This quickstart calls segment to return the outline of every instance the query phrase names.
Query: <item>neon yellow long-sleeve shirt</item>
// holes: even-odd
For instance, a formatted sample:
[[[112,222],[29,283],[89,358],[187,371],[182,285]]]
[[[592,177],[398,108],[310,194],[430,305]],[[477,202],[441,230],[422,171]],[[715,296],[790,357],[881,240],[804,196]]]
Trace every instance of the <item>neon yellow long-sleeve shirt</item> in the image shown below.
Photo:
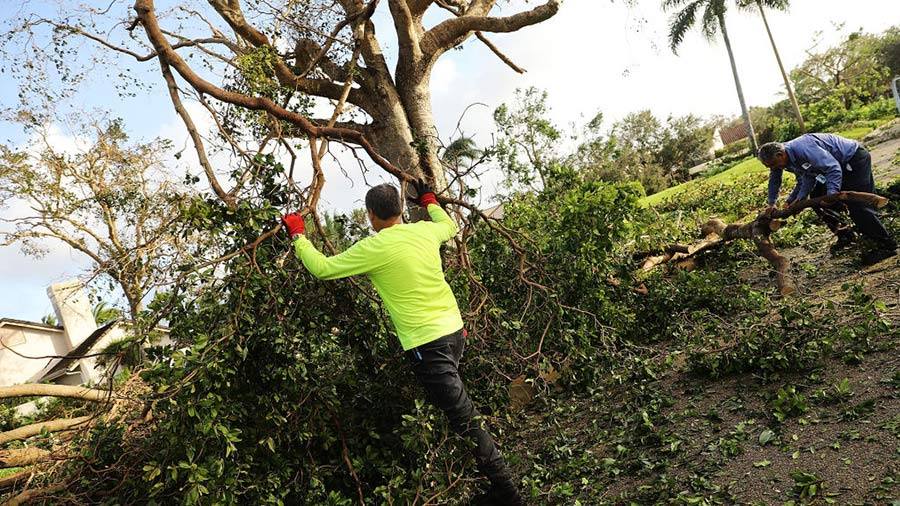
[[[463,324],[456,300],[444,277],[439,249],[441,244],[455,236],[459,227],[439,205],[431,204],[426,208],[432,220],[391,226],[359,241],[338,255],[327,257],[317,250],[305,236],[299,234],[294,242],[295,253],[312,275],[322,279],[335,279],[364,274],[370,278],[388,311],[404,350],[408,350],[452,333],[462,328]]]

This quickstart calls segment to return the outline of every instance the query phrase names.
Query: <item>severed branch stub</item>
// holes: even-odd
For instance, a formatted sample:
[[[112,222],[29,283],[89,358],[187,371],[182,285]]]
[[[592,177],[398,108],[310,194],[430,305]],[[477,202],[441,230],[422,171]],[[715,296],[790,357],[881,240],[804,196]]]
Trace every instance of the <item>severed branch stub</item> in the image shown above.
[[[691,245],[675,245],[665,248],[661,254],[646,257],[640,269],[648,271],[662,264],[682,262],[691,257],[736,239],[750,239],[756,244],[758,253],[773,266],[776,276],[776,285],[781,295],[786,296],[796,292],[796,286],[789,275],[790,261],[776,250],[770,239],[770,234],[781,227],[784,219],[794,216],[808,208],[827,208],[839,203],[850,203],[861,204],[877,208],[883,207],[889,202],[887,198],[869,193],[846,191],[831,195],[797,201],[785,208],[759,214],[752,222],[729,224],[714,217],[700,227],[704,239]]]

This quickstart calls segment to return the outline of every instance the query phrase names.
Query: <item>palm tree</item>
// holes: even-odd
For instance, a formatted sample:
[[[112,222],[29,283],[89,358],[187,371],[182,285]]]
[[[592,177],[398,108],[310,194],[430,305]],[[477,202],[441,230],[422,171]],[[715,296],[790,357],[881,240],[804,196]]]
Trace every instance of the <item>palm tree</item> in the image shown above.
[[[444,150],[441,158],[444,162],[454,166],[458,165],[463,162],[475,160],[482,156],[483,151],[478,148],[473,138],[468,136],[461,136],[450,143]]]
[[[104,301],[99,301],[94,306],[92,312],[97,325],[101,325],[105,323],[118,318],[121,317],[121,310],[111,306]]]
[[[703,34],[708,40],[712,40],[720,30],[721,31],[730,60],[733,75],[749,139],[754,153],[758,152],[758,147],[737,70],[732,48],[726,27],[724,15],[727,10],[725,0],[663,0],[662,5],[665,11],[681,8],[674,15],[670,23],[669,41],[671,50],[677,54],[677,49],[687,32],[694,26],[698,13],[702,12],[700,27]]]
[[[769,8],[784,11],[789,8],[790,0],[739,0],[737,5],[741,8],[751,10],[755,6],[758,10],[763,21],[780,71],[791,103],[800,128],[801,132],[805,132],[805,126],[798,102],[794,94],[788,75],[785,70],[776,45],[765,14],[765,8]]]

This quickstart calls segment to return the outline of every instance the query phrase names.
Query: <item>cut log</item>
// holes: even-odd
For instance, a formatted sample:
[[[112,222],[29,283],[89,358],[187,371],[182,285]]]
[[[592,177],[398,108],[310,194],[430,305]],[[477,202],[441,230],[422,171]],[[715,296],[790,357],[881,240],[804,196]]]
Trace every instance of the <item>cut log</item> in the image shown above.
[[[17,428],[6,432],[0,433],[0,444],[5,444],[9,442],[24,439],[39,434],[43,431],[54,432],[76,428],[83,426],[93,418],[90,416],[65,419],[59,419],[36,423]]]

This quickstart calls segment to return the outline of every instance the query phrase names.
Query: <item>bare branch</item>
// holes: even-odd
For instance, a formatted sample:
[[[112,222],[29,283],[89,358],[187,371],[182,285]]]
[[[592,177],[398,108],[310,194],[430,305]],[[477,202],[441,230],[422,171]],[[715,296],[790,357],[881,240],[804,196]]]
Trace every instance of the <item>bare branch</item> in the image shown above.
[[[531,10],[506,17],[492,17],[473,15],[473,11],[477,10],[477,2],[472,4],[463,16],[443,21],[426,33],[422,40],[422,51],[426,58],[433,59],[458,44],[474,31],[498,33],[511,32],[545,21],[557,13],[560,5],[559,0],[549,0],[548,2]]]
[[[214,193],[230,208],[235,208],[236,204],[234,197],[223,189],[218,180],[207,156],[203,141],[190,115],[184,106],[180,98],[179,91],[174,77],[166,60],[161,58],[159,61],[161,72],[166,82],[170,98],[177,113],[182,120],[193,142],[198,158],[200,164]]]
[[[518,66],[495,46],[490,40],[485,37],[483,33],[479,31],[480,32],[475,32],[475,36],[483,43],[502,61],[514,71],[520,74],[524,74],[526,70]]]

